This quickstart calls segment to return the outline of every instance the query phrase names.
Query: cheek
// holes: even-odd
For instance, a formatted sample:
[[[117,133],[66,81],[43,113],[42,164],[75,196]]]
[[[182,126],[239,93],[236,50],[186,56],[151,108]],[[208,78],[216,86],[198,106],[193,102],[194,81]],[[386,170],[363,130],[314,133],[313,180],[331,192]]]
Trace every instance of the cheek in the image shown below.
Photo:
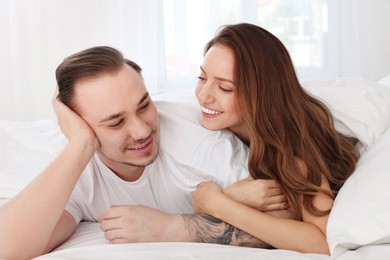
[[[199,83],[198,83],[195,88],[195,96],[198,98],[199,93],[202,91],[202,85]]]
[[[239,109],[238,103],[235,98],[236,97],[232,96],[228,98],[227,98],[224,100],[220,99],[221,102],[223,102],[224,109],[232,116],[236,116],[240,114]]]
[[[155,130],[159,125],[159,118],[158,113],[156,107],[152,106],[154,107],[150,109],[143,115],[143,119],[142,119],[151,129]]]
[[[102,149],[110,149],[114,148],[114,149],[124,144],[127,137],[126,138],[127,134],[124,130],[117,130],[115,131],[102,131],[95,133],[101,145]]]

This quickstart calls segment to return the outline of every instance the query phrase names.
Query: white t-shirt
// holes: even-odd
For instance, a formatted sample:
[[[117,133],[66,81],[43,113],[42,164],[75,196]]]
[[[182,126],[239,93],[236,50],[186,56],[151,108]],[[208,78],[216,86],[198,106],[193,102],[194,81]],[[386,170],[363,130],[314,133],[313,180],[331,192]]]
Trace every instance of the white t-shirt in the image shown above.
[[[247,166],[248,154],[248,148],[236,137],[229,131],[210,131],[202,127],[197,120],[201,111],[194,97],[190,102],[181,102],[161,100],[154,102],[159,112],[160,120],[160,140],[159,151],[156,161],[146,167],[144,173],[137,181],[127,182],[121,179],[102,163],[96,154],[84,171],[74,189],[66,209],[75,219],[77,224],[80,220],[97,221],[102,212],[112,205],[143,205],[172,214],[194,214],[191,203],[191,194],[199,183],[210,179],[223,187],[248,176]]]

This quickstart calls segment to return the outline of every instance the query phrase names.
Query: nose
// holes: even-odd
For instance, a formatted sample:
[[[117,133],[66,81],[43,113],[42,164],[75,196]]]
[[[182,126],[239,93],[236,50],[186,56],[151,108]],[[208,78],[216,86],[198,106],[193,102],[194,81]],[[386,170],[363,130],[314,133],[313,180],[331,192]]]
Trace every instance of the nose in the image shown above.
[[[205,84],[202,86],[198,86],[197,91],[197,97],[200,102],[204,103],[208,103],[212,102],[214,97],[212,87],[210,84]]]
[[[151,135],[152,129],[147,122],[142,119],[142,118],[137,117],[130,120],[128,122],[127,130],[129,134],[133,141],[141,141],[144,139],[146,139]]]

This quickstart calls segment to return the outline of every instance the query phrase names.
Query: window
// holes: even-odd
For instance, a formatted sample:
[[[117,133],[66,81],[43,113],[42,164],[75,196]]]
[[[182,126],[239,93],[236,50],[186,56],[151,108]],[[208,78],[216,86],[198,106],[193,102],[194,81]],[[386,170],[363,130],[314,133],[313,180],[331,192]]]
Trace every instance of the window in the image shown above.
[[[332,59],[331,53],[337,54],[337,44],[331,45],[330,41],[337,33],[333,30],[330,35],[328,22],[330,2],[323,0],[212,0],[164,0],[164,12],[166,75],[167,80],[175,80],[185,77],[193,77],[199,73],[199,67],[203,58],[203,47],[213,36],[220,25],[232,23],[247,22],[257,24],[268,30],[281,40],[289,51],[297,70],[298,75],[302,79],[313,77],[325,77],[336,76],[338,67],[336,60]]]

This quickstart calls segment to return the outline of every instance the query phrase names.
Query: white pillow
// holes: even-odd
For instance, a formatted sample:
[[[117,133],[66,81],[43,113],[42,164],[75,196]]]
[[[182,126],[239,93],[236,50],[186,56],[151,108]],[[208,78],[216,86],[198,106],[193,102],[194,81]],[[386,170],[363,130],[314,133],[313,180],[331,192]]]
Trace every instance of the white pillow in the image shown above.
[[[335,201],[334,206],[331,212],[327,228],[327,237],[331,252],[333,256],[337,256],[349,249],[354,249],[368,244],[373,245],[385,243],[390,243],[390,192],[389,188],[390,180],[390,129],[388,129],[370,149],[362,154],[357,166],[356,170],[341,189]]]
[[[60,131],[55,119],[47,119],[45,120],[39,120],[31,122],[17,122],[4,120],[0,120],[0,198],[9,198],[13,197],[35,176],[42,171],[66,144],[66,139]]]
[[[361,152],[368,149],[381,135],[390,125],[390,89],[382,85],[370,80],[355,78],[338,78],[327,80],[313,80],[303,81],[302,84],[310,93],[323,101],[329,106],[334,116],[336,129],[345,135],[355,137],[360,140],[360,145],[359,149]]]

